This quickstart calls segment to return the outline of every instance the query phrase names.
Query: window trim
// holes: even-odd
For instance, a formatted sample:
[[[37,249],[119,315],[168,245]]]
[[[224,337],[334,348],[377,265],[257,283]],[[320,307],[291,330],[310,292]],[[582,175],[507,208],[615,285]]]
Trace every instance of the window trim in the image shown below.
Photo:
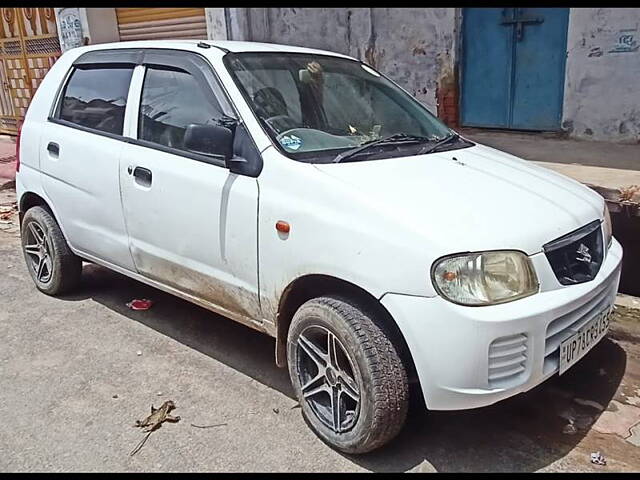
[[[124,141],[130,144],[155,150],[185,158],[186,158],[221,167],[226,167],[225,161],[221,158],[214,157],[182,150],[145,140],[130,138],[125,138]]]
[[[184,64],[195,57],[203,61],[206,68],[211,75],[212,85],[207,84],[225,114],[230,113],[238,121],[239,125],[245,123],[237,107],[215,68],[205,56],[195,51],[178,49],[162,48],[143,48],[141,49],[113,49],[97,50],[85,53],[75,60],[60,83],[57,94],[54,98],[47,121],[56,124],[146,148],[152,149],[217,166],[226,167],[225,162],[221,159],[177,149],[146,141],[137,138],[137,120],[142,93],[143,80],[138,86],[134,84],[136,67],[141,66],[146,70],[147,60],[160,66],[172,66],[176,63]],[[109,65],[130,65],[134,68],[130,82],[122,134],[114,134],[69,122],[55,117],[61,107],[65,91],[72,74],[80,64],[84,67],[93,66],[100,68]],[[131,137],[131,129],[127,130],[126,122],[128,113],[134,106],[128,101],[132,95],[132,86],[135,90],[133,98],[137,97],[135,138]],[[96,59],[88,54],[101,52],[115,52],[108,62],[105,54],[101,53],[105,60]],[[259,152],[252,134],[247,135],[256,151]],[[129,54],[114,61],[120,51]],[[193,60],[190,64],[195,67]]]
[[[146,67],[155,66],[163,68],[176,68],[181,69],[192,75],[198,83],[210,89],[224,114],[232,113],[235,119],[242,120],[231,99],[219,78],[215,69],[205,57],[198,53],[190,51],[177,51],[183,54],[179,56],[172,55],[168,52],[177,52],[176,50],[164,49],[148,49],[145,54],[140,64]],[[206,72],[211,73],[210,78],[207,78]],[[196,65],[196,60],[201,63],[201,65]],[[200,67],[206,67],[206,71]]]
[[[52,123],[72,128],[86,132],[99,135],[126,143],[156,150],[186,158],[218,166],[226,167],[224,160],[217,158],[176,149],[151,142],[146,141],[107,132],[97,130],[70,122],[65,120],[53,118],[47,119]]]
[[[126,139],[120,134],[115,134],[77,124],[63,119],[53,117],[49,117],[48,121],[52,123],[68,127],[77,129],[89,133],[91,133],[118,140],[124,141]]]
[[[69,68],[62,80],[58,86],[56,94],[54,97],[54,100],[49,110],[49,114],[47,118],[50,119],[55,117],[56,113],[59,109],[62,102],[61,98],[66,90],[66,87],[69,81],[72,74],[75,70],[73,66]]]
[[[141,91],[145,73],[145,65],[136,65],[131,80],[129,94],[127,98],[127,108],[125,114],[125,122],[123,132],[123,136],[126,138],[136,139],[138,130],[138,116],[140,107]]]
[[[126,64],[134,66],[134,67],[140,63],[144,54],[144,50],[128,48],[130,49],[106,49],[92,50],[81,55],[73,61],[73,66],[86,65],[91,65],[91,66],[107,64]]]

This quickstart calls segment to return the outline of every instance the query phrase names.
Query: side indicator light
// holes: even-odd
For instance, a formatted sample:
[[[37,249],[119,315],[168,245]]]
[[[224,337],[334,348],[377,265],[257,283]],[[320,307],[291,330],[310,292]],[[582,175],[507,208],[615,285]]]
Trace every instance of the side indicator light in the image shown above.
[[[285,221],[280,220],[276,222],[276,230],[283,233],[289,233],[290,231],[290,225],[289,223]]]

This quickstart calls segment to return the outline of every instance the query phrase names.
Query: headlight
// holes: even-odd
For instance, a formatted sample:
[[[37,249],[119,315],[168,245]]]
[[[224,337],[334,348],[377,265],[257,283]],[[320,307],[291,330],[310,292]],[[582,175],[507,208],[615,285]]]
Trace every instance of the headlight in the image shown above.
[[[432,268],[432,280],[439,293],[447,299],[455,303],[472,306],[488,305],[508,302],[534,294],[538,291],[538,281],[532,265],[529,259],[524,253],[517,251],[493,251],[462,254],[445,257],[435,262]]]
[[[612,227],[610,213],[607,205],[605,201],[603,216],[604,219],[602,225],[605,243],[605,250],[608,250],[611,244],[612,240]]]

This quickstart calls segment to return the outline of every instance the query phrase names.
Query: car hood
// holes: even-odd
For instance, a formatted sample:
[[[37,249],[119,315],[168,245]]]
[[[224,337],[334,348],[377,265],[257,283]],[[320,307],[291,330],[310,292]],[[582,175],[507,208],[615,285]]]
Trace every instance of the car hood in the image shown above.
[[[604,201],[598,194],[574,180],[501,151],[479,144],[472,147],[424,155],[377,160],[315,165],[318,170],[342,182],[356,198],[387,216],[415,231],[420,231],[429,241],[440,245],[441,251],[448,253],[495,249],[516,249],[531,254],[540,252],[544,244],[601,217]]]

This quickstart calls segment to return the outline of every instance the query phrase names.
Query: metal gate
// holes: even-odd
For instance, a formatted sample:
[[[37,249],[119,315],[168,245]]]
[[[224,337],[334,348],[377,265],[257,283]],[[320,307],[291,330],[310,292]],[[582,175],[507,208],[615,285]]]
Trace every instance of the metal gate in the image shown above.
[[[491,127],[531,130],[559,130],[561,121],[565,73],[566,48],[569,8],[464,8],[463,13],[463,49],[461,103],[461,123],[466,126]]]
[[[116,8],[119,33],[121,41],[138,40],[176,39],[182,38],[191,39],[207,39],[205,8]]]
[[[0,8],[0,78],[2,85],[0,92],[0,133],[16,134],[33,94],[49,69],[61,54],[53,8]]]

